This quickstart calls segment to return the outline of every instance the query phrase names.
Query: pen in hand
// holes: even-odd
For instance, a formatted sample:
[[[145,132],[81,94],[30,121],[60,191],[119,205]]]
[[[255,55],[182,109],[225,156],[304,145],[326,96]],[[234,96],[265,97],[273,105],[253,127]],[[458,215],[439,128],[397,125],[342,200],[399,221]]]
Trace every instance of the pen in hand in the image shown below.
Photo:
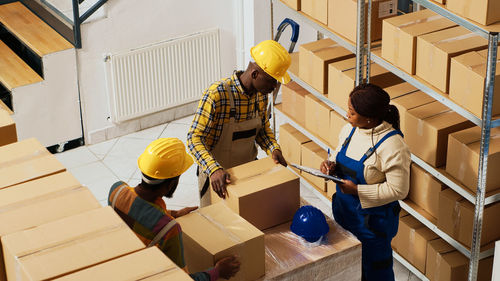
[[[329,165],[330,153],[330,148],[328,148],[327,153],[327,165],[328,163],[327,168],[327,174],[330,175]]]

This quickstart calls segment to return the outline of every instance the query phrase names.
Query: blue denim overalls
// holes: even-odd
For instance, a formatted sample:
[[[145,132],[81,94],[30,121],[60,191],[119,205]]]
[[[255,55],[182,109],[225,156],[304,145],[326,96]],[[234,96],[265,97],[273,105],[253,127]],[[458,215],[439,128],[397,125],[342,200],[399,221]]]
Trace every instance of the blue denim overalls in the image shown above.
[[[400,207],[398,201],[395,201],[382,206],[362,209],[358,195],[343,194],[337,184],[336,191],[332,198],[332,208],[335,219],[340,225],[355,235],[362,242],[362,272],[363,280],[372,281],[389,281],[394,280],[391,240],[396,235],[398,228]],[[340,151],[336,157],[336,166],[335,170],[337,175],[344,179],[348,179],[357,184],[366,184],[364,176],[364,162],[377,148],[383,141],[392,136],[398,134],[403,135],[400,131],[395,130],[388,133],[376,143],[376,145],[368,150],[359,161],[350,158],[345,155],[352,136],[356,128],[353,128],[348,137],[343,144]]]

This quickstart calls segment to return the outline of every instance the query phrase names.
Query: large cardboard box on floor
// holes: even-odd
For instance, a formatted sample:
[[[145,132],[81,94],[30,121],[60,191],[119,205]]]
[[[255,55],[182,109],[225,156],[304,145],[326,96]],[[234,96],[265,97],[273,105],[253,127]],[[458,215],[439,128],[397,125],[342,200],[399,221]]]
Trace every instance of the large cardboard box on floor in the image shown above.
[[[487,66],[486,68],[488,50],[470,52],[453,58],[452,57],[450,69],[450,84],[449,95],[451,99],[461,106],[465,108],[476,116],[482,118],[482,109]],[[495,86],[493,96],[492,115],[500,114],[500,61],[497,61],[496,65]]]
[[[427,104],[435,101],[435,99],[421,91],[417,90],[418,91],[413,92],[403,95],[391,99],[390,103],[394,105],[398,108],[400,119],[400,128],[403,134],[406,134],[406,119],[407,111],[425,104]],[[387,92],[391,95],[391,92]]]
[[[416,75],[423,79],[444,93],[448,93],[450,66],[450,58],[472,51],[484,49],[489,45],[487,40],[463,27],[458,26],[451,28],[419,36],[418,35],[417,42],[416,71]]]
[[[475,126],[471,128],[450,134],[448,140],[448,149],[446,171],[472,191],[476,192],[478,177],[479,158],[481,139],[481,128]],[[485,190],[487,192],[500,188],[500,174],[497,172],[500,171],[500,128],[492,128],[490,133],[491,137],[489,141],[489,149],[487,167],[487,174]]]
[[[331,110],[330,115],[330,123],[329,132],[330,136],[328,139],[328,141],[331,147],[331,151],[335,150],[335,149],[339,144],[339,135],[341,130],[348,122],[345,118],[336,112]]]
[[[327,159],[327,151],[326,151],[314,142],[309,142],[302,145],[302,164],[307,167],[310,167],[315,169],[319,169],[320,165],[323,161]],[[319,190],[323,192],[327,192],[326,185],[326,181],[322,178],[311,175],[307,173],[302,173],[302,176],[315,186]]]
[[[437,31],[456,26],[453,22],[439,15],[428,9],[419,11],[383,20],[382,43],[382,57],[403,70],[410,74],[415,74],[416,49],[417,45],[417,36]]]
[[[232,255],[237,255],[241,264],[240,270],[231,280],[254,280],[265,274],[265,263],[264,234],[259,230],[247,221],[233,212],[222,202],[214,204],[176,219],[183,229],[184,254],[187,266],[190,272],[196,272],[203,271],[215,265],[217,261],[224,257]],[[255,203],[250,207],[257,211],[261,205]],[[280,196],[277,194],[269,199],[276,199]]]
[[[443,166],[446,162],[446,157],[448,142],[448,134],[465,129],[473,126],[474,124],[439,102],[435,101],[430,103],[408,110],[405,117],[405,140],[410,148],[411,152],[429,164],[435,167]]]
[[[466,281],[468,272],[469,263],[469,259],[454,248],[441,238],[429,242],[427,246],[427,253],[426,270],[425,274],[429,279],[431,281]],[[492,268],[492,257],[480,260],[477,281],[485,281],[490,280]]]
[[[187,281],[192,280],[189,275],[182,270],[174,263],[162,252],[156,247],[151,247],[104,263],[67,275],[61,278],[53,279],[59,281],[79,281],[98,280],[117,281],[140,280],[172,280]]]
[[[8,280],[47,280],[74,272],[144,248],[145,246],[134,233],[110,207],[105,207],[92,210],[45,224],[33,228],[3,236],[2,240],[7,276]]]
[[[28,229],[56,220],[101,207],[99,203],[88,189],[82,186],[72,175],[67,172],[63,172],[0,190],[0,209],[4,211],[0,211],[0,237],[23,230]],[[6,280],[2,249],[0,244],[0,280]]]
[[[268,157],[234,167],[230,169],[226,170],[230,175],[231,182],[227,187],[227,191],[228,195],[224,201],[229,208],[259,229],[265,229],[282,223],[291,220],[294,214],[300,205],[300,182],[298,177],[285,167],[279,164],[275,164],[272,158]],[[211,189],[211,198],[213,204],[223,200]]]
[[[287,161],[288,163],[292,163],[302,165],[302,161],[301,148],[302,144],[312,141],[308,137],[304,135],[299,131],[289,124],[288,123],[280,126],[279,135],[279,141],[283,156]],[[295,171],[300,174],[302,172],[296,168],[290,167]]]
[[[287,4],[287,5],[295,10],[300,11],[301,9],[301,1],[303,0],[280,0],[284,3]]]
[[[0,146],[1,146],[12,143],[17,142],[17,136],[16,125],[9,113],[1,108],[0,109]]]
[[[327,37],[326,39],[316,41],[300,45],[299,48],[299,76],[302,80],[310,85],[322,94],[327,94],[328,88],[328,64],[345,59],[354,57],[354,54]]]
[[[335,32],[338,33],[349,40],[355,43],[357,34],[357,0],[328,0],[328,27]],[[382,20],[397,15],[397,10],[398,0],[373,0],[372,6],[371,27],[371,39],[373,42],[382,38]],[[366,10],[368,0],[366,1],[365,8]],[[366,24],[367,20],[364,21]]]
[[[447,0],[446,4],[446,8],[455,13],[462,16],[470,19],[479,23],[483,25],[488,25],[500,21],[500,2],[497,0]]]
[[[304,124],[305,122],[305,108],[306,110],[305,101],[305,97],[311,94],[303,88],[298,84],[293,81],[287,84],[282,85],[282,110],[284,113],[298,121],[299,123]]]
[[[37,140],[33,138],[6,145],[0,147],[0,189],[49,175],[65,171],[65,167]]]
[[[328,22],[328,1],[326,0],[300,0],[301,2],[301,10],[306,14],[318,21],[326,25]]]
[[[330,126],[330,114],[333,110],[331,107],[313,95],[307,95],[305,101],[306,99],[306,111],[305,128],[310,132],[319,137],[323,140],[328,140],[330,136],[328,129]]]
[[[399,231],[400,235],[397,246],[398,252],[408,261],[417,268],[420,272],[425,273],[425,269],[427,253],[427,244],[428,242],[438,238],[438,235],[433,232],[417,220],[412,216],[407,216],[400,218]]]
[[[441,182],[436,179],[430,174],[416,164],[412,163],[410,171],[410,190],[408,196],[408,198],[427,212],[435,218],[437,218],[439,211],[439,195],[441,191],[446,187]]]

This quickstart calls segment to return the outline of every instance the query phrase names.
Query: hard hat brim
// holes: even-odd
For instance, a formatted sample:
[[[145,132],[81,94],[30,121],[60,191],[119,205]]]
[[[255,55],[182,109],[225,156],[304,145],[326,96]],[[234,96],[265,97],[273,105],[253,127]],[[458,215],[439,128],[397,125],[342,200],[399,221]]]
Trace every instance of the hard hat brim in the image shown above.
[[[291,80],[290,76],[289,75],[286,71],[284,75],[285,76],[280,77],[276,80],[282,84],[286,84],[290,82]]]

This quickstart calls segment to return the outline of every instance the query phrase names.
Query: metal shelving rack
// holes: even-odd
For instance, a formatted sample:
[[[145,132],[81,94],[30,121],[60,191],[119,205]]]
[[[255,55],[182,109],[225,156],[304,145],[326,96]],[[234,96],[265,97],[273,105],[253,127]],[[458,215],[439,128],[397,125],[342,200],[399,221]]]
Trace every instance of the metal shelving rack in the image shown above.
[[[300,12],[294,10],[277,0],[270,0],[272,5],[278,4],[288,9],[290,14],[307,23],[315,29],[335,41],[340,45],[356,54],[357,58],[356,64],[356,85],[365,80],[369,81],[370,71],[368,62],[372,60],[414,86],[469,120],[481,128],[481,139],[479,169],[479,174],[476,195],[472,194],[463,187],[453,181],[444,174],[412,154],[412,161],[421,167],[475,205],[475,211],[472,238],[472,246],[470,250],[442,231],[433,223],[402,200],[401,204],[403,208],[446,241],[470,259],[468,281],[477,280],[477,273],[479,260],[493,255],[493,249],[480,252],[480,241],[484,206],[500,201],[500,193],[485,197],[485,191],[490,135],[491,129],[500,126],[500,120],[492,120],[492,106],[496,68],[497,54],[499,37],[498,30],[490,30],[486,27],[474,23],[452,13],[440,5],[427,0],[411,0],[415,3],[427,8],[488,39],[488,56],[487,71],[483,101],[483,109],[482,118],[478,118],[446,97],[427,83],[405,72],[382,58],[377,51],[373,52],[370,43],[364,45],[364,22],[365,0],[358,0],[358,33],[356,45]],[[290,73],[294,81],[313,94],[341,115],[345,117],[345,111],[292,73]],[[311,134],[291,118],[287,118],[291,124],[326,150],[329,146]],[[428,279],[401,257],[395,253],[394,257],[398,260],[422,280]],[[371,17],[371,0],[369,0],[367,14]],[[370,34],[370,22],[368,18],[367,33]]]

